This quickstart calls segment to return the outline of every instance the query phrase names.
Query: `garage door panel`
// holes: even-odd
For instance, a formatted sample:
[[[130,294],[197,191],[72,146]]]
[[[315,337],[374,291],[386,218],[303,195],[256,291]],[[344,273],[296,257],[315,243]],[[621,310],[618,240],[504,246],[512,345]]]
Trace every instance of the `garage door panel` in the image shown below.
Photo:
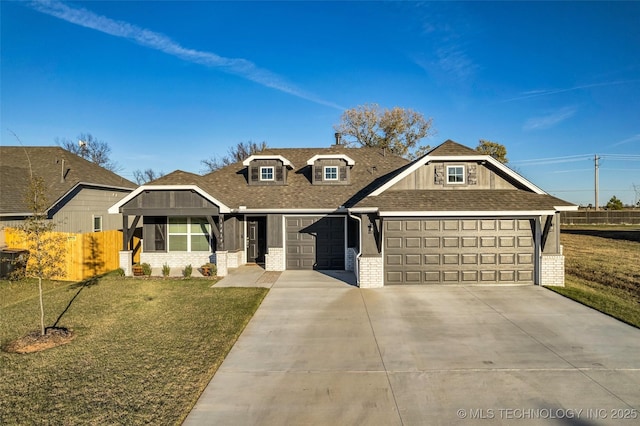
[[[427,272],[423,272],[424,280],[425,283],[439,283],[440,281],[440,273],[437,271],[425,271]]]
[[[424,264],[427,265],[439,265],[440,263],[440,255],[438,254],[425,254],[423,258],[424,260]]]
[[[287,257],[286,262],[287,269],[344,269],[345,245],[345,221],[344,217],[301,216],[299,217],[285,217],[286,253]]]
[[[422,220],[419,229],[414,219],[385,219],[385,268],[386,284],[414,284],[445,283],[450,284],[533,283],[534,267],[534,246],[530,221],[526,219],[450,219],[444,220],[432,219]]]

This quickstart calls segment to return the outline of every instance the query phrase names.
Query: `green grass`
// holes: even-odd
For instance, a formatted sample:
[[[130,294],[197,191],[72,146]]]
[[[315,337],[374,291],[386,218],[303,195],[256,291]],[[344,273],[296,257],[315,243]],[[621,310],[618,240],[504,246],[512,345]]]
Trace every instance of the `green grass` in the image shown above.
[[[553,290],[586,305],[640,328],[640,266],[640,228],[627,226],[581,227],[563,227],[562,242],[564,247],[566,276],[565,287],[548,287]]]
[[[24,355],[0,352],[0,424],[178,424],[182,422],[268,291],[260,288],[211,288],[213,281],[202,279],[128,279],[107,275],[89,285],[57,283],[48,283],[44,300],[47,327],[54,324],[72,329],[76,337],[71,343],[41,352]],[[0,282],[0,342],[3,346],[30,331],[38,329],[39,313],[36,284]]]

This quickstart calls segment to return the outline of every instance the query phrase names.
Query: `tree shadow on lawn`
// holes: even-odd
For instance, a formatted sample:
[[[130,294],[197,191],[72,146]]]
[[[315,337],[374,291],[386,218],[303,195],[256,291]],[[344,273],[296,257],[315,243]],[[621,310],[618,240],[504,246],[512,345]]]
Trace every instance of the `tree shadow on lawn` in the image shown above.
[[[561,232],[566,234],[581,235],[592,236],[616,240],[621,240],[635,242],[640,242],[640,228],[635,229],[623,230],[605,230],[583,229],[562,229]]]
[[[82,291],[86,288],[92,287],[98,285],[103,275],[95,276],[82,281],[75,283],[68,287],[71,289],[78,289],[65,308],[60,314],[51,328],[57,328],[62,318],[66,314]]]
[[[98,284],[102,276],[95,276],[71,285],[69,288],[73,290],[77,290],[67,305],[58,317],[53,325],[45,328],[45,333],[43,336],[40,330],[32,331],[16,340],[11,342],[1,349],[5,350],[3,351],[23,354],[37,352],[59,346],[70,342],[75,336],[72,330],[59,326],[60,321],[69,310],[82,291],[88,287],[92,287]]]

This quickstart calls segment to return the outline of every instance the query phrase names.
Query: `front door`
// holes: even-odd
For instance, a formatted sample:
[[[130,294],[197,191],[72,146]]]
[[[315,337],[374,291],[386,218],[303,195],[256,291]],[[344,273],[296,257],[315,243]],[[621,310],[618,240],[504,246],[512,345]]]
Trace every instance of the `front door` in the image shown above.
[[[247,226],[247,263],[255,263],[262,264],[265,262],[266,242],[266,217],[253,217],[248,219]]]

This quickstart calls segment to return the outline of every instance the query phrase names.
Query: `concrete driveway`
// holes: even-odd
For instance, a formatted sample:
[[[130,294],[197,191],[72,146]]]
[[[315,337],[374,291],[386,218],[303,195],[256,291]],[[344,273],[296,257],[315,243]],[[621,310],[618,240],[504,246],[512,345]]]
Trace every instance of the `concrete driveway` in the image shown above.
[[[545,289],[532,286],[502,287],[401,287],[363,290],[318,272],[283,272],[186,420],[185,425],[417,425],[560,424],[575,425],[640,423],[640,331]]]

